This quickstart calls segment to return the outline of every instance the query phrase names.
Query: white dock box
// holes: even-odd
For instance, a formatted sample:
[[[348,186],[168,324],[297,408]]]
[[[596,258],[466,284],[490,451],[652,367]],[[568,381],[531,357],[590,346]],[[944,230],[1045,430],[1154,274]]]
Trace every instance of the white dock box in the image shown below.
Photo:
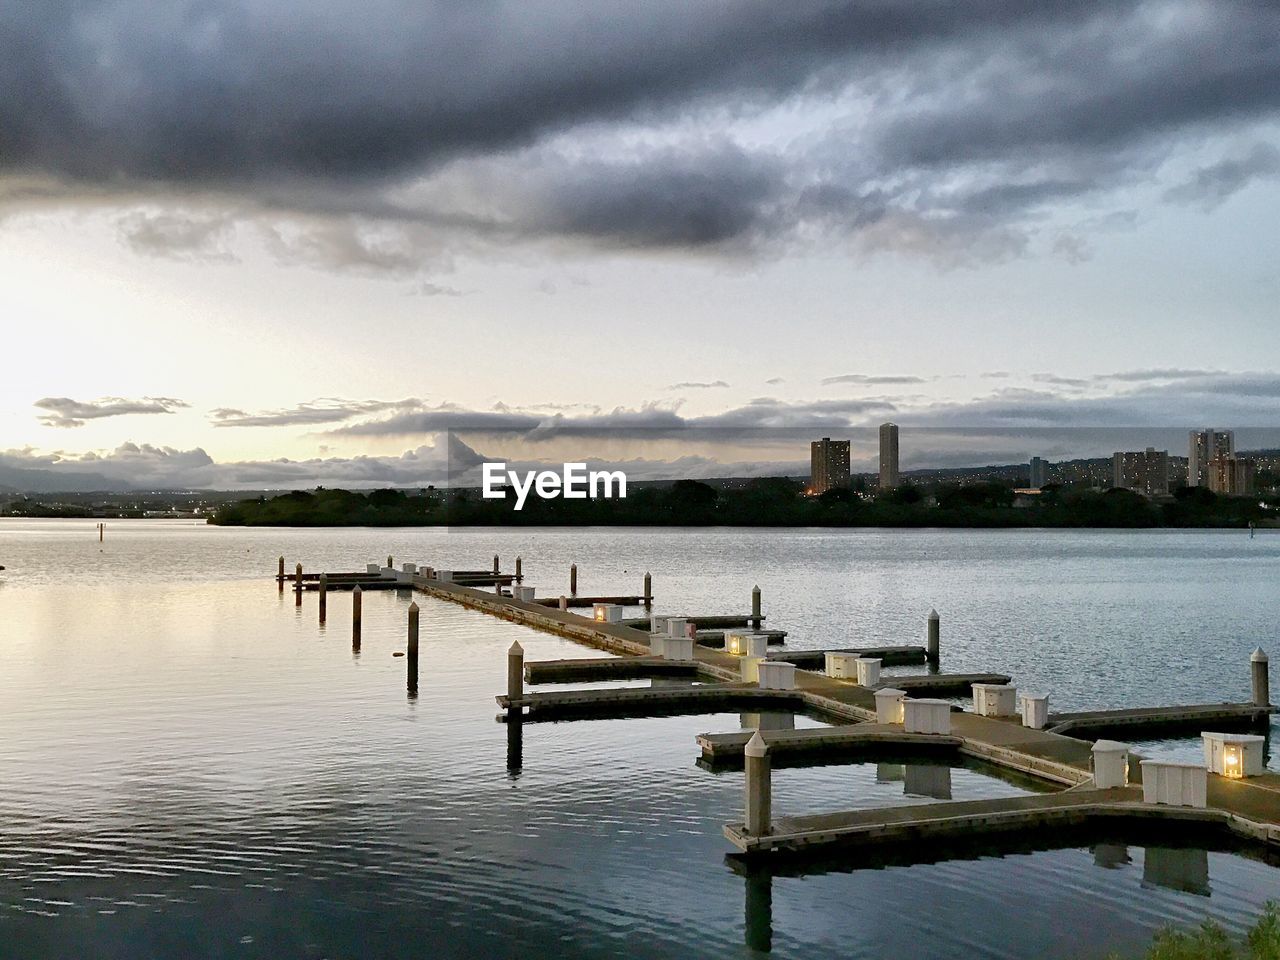
[[[414,574],[407,570],[400,570],[393,573],[395,579],[398,583],[411,584],[413,580]]]
[[[974,711],[978,716],[994,717],[1017,716],[1016,697],[1016,687],[1004,684],[996,684],[972,683]]]
[[[532,586],[527,586],[517,585],[512,587],[513,598],[522,602],[530,603],[535,601],[536,588]]]
[[[416,563],[408,562],[402,563],[402,571],[412,576],[417,574],[418,568]]]
[[[397,576],[397,571],[392,566],[384,566],[379,569],[379,575],[381,579],[394,580]]]
[[[751,631],[726,631],[725,636],[725,648],[728,653],[736,655],[762,657],[766,655],[768,636]]]
[[[758,684],[761,689],[788,690],[795,689],[795,665],[787,662],[762,660],[758,665]]]
[[[760,664],[765,663],[767,658],[747,656],[742,659],[741,670],[741,678],[744,683],[758,683],[760,678],[759,673]]]
[[[1206,768],[1210,772],[1232,779],[1262,775],[1264,771],[1265,736],[1259,735],[1202,732]]]
[[[827,676],[834,678],[857,680],[857,662],[859,658],[857,654],[836,652],[826,652],[825,657],[825,668]]]
[[[1107,789],[1128,786],[1129,745],[1109,740],[1097,740],[1092,748],[1093,770],[1095,786],[1100,789]]]
[[[859,658],[855,661],[858,685],[865,687],[875,686],[880,680],[881,660],[876,658]]]
[[[367,575],[373,575],[375,576],[380,575],[381,568],[379,564],[375,563],[367,563],[366,568]]]
[[[951,705],[948,701],[933,699],[903,699],[903,714],[904,732],[911,733],[949,735],[951,730]]]
[[[1025,727],[1036,729],[1042,729],[1047,725],[1048,711],[1048,696],[1039,696],[1024,694],[1021,699],[1022,709],[1022,722]]]
[[[666,617],[666,625],[667,635],[672,637],[683,638],[687,636],[687,619],[678,617]]]
[[[442,582],[453,582],[453,570],[436,570],[436,579]]]
[[[593,618],[596,622],[613,623],[619,623],[622,619],[623,607],[615,604],[601,603],[595,603],[593,606]]]
[[[904,702],[906,695],[905,691],[889,688],[883,688],[876,691],[874,695],[878,724],[900,724],[904,722]]]
[[[670,660],[693,660],[693,642],[691,638],[665,637],[661,640],[661,657]]]
[[[1202,808],[1207,806],[1207,770],[1202,764],[1152,760],[1143,760],[1140,764],[1142,770],[1143,788],[1144,803]]]

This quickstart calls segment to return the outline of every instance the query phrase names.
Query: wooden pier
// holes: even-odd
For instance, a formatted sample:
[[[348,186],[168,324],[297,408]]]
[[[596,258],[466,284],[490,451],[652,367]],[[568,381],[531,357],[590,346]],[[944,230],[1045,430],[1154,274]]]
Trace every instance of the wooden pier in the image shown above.
[[[328,574],[328,589],[385,581],[614,654],[613,658],[571,659],[525,664],[518,643],[508,657],[508,694],[496,697],[508,720],[526,720],[718,713],[806,714],[833,724],[820,728],[751,730],[699,736],[700,764],[745,764],[748,788],[745,820],[725,826],[725,836],[744,855],[781,855],[857,844],[884,847],[950,843],[958,838],[1050,838],[1083,828],[1127,831],[1141,825],[1179,823],[1280,849],[1280,775],[1268,773],[1239,781],[1210,774],[1206,807],[1154,805],[1142,801],[1140,759],[1129,751],[1128,774],[1112,786],[1095,776],[1092,739],[1106,732],[1130,737],[1266,726],[1276,708],[1270,705],[1266,657],[1259,649],[1252,659],[1254,702],[1142,708],[1053,714],[1045,730],[1023,725],[1020,717],[986,716],[952,707],[949,733],[907,733],[902,723],[878,724],[875,691],[889,687],[924,696],[969,695],[973,684],[1007,685],[1011,678],[1001,673],[937,673],[939,617],[930,612],[927,645],[804,651],[770,650],[765,660],[796,663],[793,689],[767,689],[742,680],[744,659],[712,646],[729,629],[761,626],[760,589],[755,589],[751,615],[687,616],[698,632],[690,660],[654,657],[648,618],[611,623],[596,621],[573,612],[599,602],[636,606],[653,602],[651,596],[572,597],[561,610],[559,599],[515,600],[500,589],[518,578],[496,571],[454,570],[450,582],[422,575]],[[906,756],[937,764],[968,758],[1033,778],[1052,793],[996,800],[947,802],[887,809],[842,811],[769,819],[767,778],[772,755],[781,767],[817,762],[862,762],[872,757]],[[827,651],[877,658],[886,666],[929,663],[931,673],[881,676],[871,687],[822,674]],[[649,680],[646,687],[528,692],[523,685],[596,681]],[[319,577],[278,577],[303,589]]]
[[[1228,731],[1267,728],[1274,709],[1247,703],[1222,703],[1214,704],[1142,708],[1054,714],[1049,717],[1049,729],[1054,732],[1084,737],[1115,736],[1138,738],[1183,734],[1195,735],[1205,730]]]
[[[861,657],[880,659],[884,667],[915,665],[922,665],[927,662],[926,649],[922,646],[889,646],[884,647],[842,648],[811,650],[801,650],[769,651],[767,655],[769,659],[777,659],[786,661],[808,670],[824,670],[827,653],[838,653]]]

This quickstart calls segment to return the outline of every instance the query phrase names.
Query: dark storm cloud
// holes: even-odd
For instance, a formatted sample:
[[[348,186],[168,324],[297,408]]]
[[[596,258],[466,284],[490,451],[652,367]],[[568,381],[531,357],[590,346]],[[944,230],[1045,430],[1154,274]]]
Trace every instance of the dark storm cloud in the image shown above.
[[[737,436],[756,436],[760,432],[845,426],[863,417],[890,413],[896,408],[892,402],[878,399],[787,402],[773,398],[755,398],[744,404],[713,415],[683,416],[675,405],[652,403],[636,408],[621,408],[570,415],[558,412],[547,417],[503,407],[488,411],[472,411],[450,405],[336,428],[331,433],[344,436],[412,437],[447,431],[493,436],[519,436],[532,441],[544,441],[566,436],[610,438],[629,437],[646,440],[692,439],[703,435],[719,443]]]
[[[1175,203],[1194,203],[1211,210],[1257,179],[1268,179],[1280,176],[1280,150],[1270,144],[1257,144],[1247,155],[1237,158],[1229,158],[1197,170],[1191,178],[1165,192],[1165,198]]]
[[[627,249],[753,249],[792,235],[857,234],[865,249],[895,248],[958,264],[1020,255],[1034,215],[1053,205],[1153,176],[1177,147],[1273,118],[1280,107],[1280,8],[1262,0],[1064,0],[1055,4],[1000,0],[795,0],[781,5],[740,0],[586,4],[557,0],[460,4],[446,0],[247,4],[225,0],[185,0],[160,6],[135,0],[0,5],[0,189],[28,206],[79,196],[161,206],[122,224],[122,234],[137,250],[191,257],[228,257],[232,221],[256,219],[281,259],[360,271],[411,274],[454,242],[519,243],[559,238]],[[1169,193],[1173,201],[1209,203],[1274,170],[1275,148],[1264,143],[1251,153],[1212,164]],[[797,118],[822,114],[821,135],[789,136],[772,108]],[[1059,253],[1080,260],[1088,250],[1059,237]]]
[[[237,408],[216,408],[210,411],[210,420],[215,427],[273,427],[328,424],[340,422],[363,416],[395,410],[403,411],[421,407],[422,401],[412,398],[396,401],[365,400],[358,401],[327,398],[301,403],[291,408],[251,413]]]
[[[137,400],[110,397],[91,401],[79,401],[65,397],[48,397],[35,401],[34,406],[47,412],[39,416],[40,422],[48,426],[70,428],[83,426],[86,421],[133,414],[165,414],[190,406],[186,402],[171,398],[147,397]]]

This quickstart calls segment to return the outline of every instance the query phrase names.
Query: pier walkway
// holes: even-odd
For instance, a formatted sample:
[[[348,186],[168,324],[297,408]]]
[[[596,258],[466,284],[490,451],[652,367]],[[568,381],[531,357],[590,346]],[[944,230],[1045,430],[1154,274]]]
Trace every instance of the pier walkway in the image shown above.
[[[973,683],[1007,684],[1009,677],[999,673],[884,676],[875,688],[821,674],[826,651],[770,651],[767,660],[797,662],[794,690],[765,689],[742,680],[743,658],[698,642],[689,661],[653,657],[647,620],[610,623],[587,618],[548,600],[518,601],[501,590],[514,578],[497,572],[497,557],[494,572],[467,571],[469,584],[416,575],[399,579],[402,586],[617,655],[615,659],[576,659],[524,664],[517,645],[509,662],[508,694],[496,698],[509,720],[726,712],[810,714],[833,725],[819,728],[759,730],[764,749],[747,757],[748,807],[753,803],[752,770],[769,772],[765,757],[776,754],[781,767],[804,758],[848,762],[878,751],[923,756],[928,763],[969,756],[1056,786],[1056,792],[996,800],[950,801],[901,807],[777,817],[757,831],[735,823],[723,828],[728,841],[745,854],[809,851],[842,844],[893,844],[971,836],[1050,833],[1069,827],[1094,826],[1123,829],[1130,824],[1172,822],[1193,825],[1274,847],[1280,846],[1280,775],[1269,773],[1237,781],[1209,774],[1206,808],[1143,803],[1139,759],[1130,752],[1128,786],[1102,790],[1094,786],[1092,737],[1113,731],[1135,739],[1150,734],[1266,726],[1277,708],[1267,705],[1266,657],[1255,656],[1255,703],[1229,703],[1052,714],[1047,729],[1027,728],[1018,718],[984,716],[952,708],[949,734],[907,734],[900,724],[877,724],[875,690],[886,686],[918,694],[967,694]],[[698,736],[703,762],[732,763],[744,756],[751,731]],[[522,685],[650,678],[646,687],[526,692]],[[752,614],[686,618],[699,626],[720,631],[763,621],[756,592]],[[926,657],[919,646],[847,650],[891,662],[918,663]],[[936,660],[937,616],[933,614],[930,641]],[[607,599],[652,603],[652,597],[628,596]],[[571,602],[580,609],[589,597]]]

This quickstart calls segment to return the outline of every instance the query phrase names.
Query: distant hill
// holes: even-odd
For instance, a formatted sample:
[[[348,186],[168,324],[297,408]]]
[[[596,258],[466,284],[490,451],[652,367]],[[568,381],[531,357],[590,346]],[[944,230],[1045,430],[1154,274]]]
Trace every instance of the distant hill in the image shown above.
[[[107,491],[125,491],[135,489],[132,485],[109,478],[102,474],[40,469],[19,468],[0,464],[0,492],[14,493],[78,492]]]

